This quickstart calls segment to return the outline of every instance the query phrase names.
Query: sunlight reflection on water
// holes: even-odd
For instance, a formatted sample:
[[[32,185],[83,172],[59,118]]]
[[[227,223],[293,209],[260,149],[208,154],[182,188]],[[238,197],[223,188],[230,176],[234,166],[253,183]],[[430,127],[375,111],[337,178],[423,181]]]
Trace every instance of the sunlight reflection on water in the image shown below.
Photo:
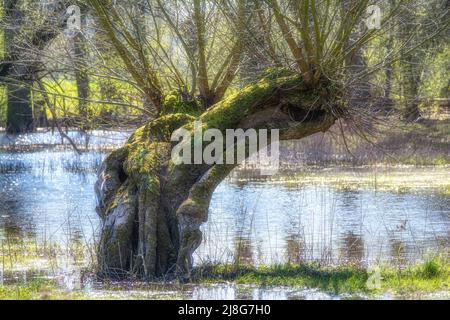
[[[204,241],[195,254],[195,263],[234,262],[253,264],[307,261],[311,260],[332,263],[344,263],[368,264],[379,261],[402,264],[421,259],[431,252],[448,252],[450,245],[450,197],[437,193],[432,190],[395,192],[370,188],[339,188],[326,182],[319,184],[308,183],[302,184],[283,183],[281,175],[281,181],[266,181],[255,179],[242,179],[242,174],[240,179],[230,178],[224,181],[214,193],[210,208],[209,220],[203,227]],[[37,242],[55,243],[64,248],[74,243],[92,244],[99,232],[100,222],[95,212],[95,196],[93,190],[97,168],[105,157],[104,153],[93,151],[77,155],[72,151],[45,150],[37,152],[0,152],[0,239],[32,239]],[[194,298],[237,298],[241,297],[286,299],[294,297],[308,299],[324,293],[291,292],[253,288],[246,290],[226,285],[222,287],[195,288],[191,293]],[[65,277],[66,287],[76,287],[79,280],[79,271],[66,261],[58,272],[74,275]],[[90,143],[101,145],[107,143],[122,143],[127,136],[110,133],[90,138]],[[58,143],[59,135],[37,134],[14,143],[23,143],[37,140],[41,143]],[[410,175],[415,172],[405,172]]]

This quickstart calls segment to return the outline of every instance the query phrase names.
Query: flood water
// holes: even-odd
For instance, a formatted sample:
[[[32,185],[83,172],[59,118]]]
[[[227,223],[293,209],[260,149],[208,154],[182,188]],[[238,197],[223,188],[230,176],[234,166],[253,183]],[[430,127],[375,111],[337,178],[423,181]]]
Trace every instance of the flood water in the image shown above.
[[[423,169],[406,168],[386,169],[374,176],[374,168],[351,168],[330,170],[299,167],[293,172],[282,173],[268,179],[244,170],[236,171],[218,187],[213,196],[208,221],[203,227],[204,241],[195,254],[195,263],[235,262],[257,264],[308,261],[312,260],[334,264],[351,262],[366,265],[374,263],[409,264],[438,252],[450,253],[450,195],[432,186],[434,181],[450,181],[448,169]],[[100,228],[100,222],[95,212],[95,196],[93,190],[97,170],[106,153],[97,148],[119,146],[129,134],[98,131],[91,136],[88,141],[93,150],[79,155],[70,150],[63,150],[47,147],[62,142],[59,134],[41,133],[12,138],[0,136],[0,145],[45,145],[42,149],[31,151],[0,151],[0,238],[3,246],[11,239],[26,239],[36,243],[56,244],[63,248],[73,243],[82,243],[93,247]],[[219,287],[198,287],[189,291],[189,298],[219,297],[230,298],[239,296],[293,298],[320,298],[324,293],[316,292],[253,288]],[[408,178],[416,176],[419,183],[397,187],[397,182],[388,179],[397,176]],[[75,133],[70,133],[79,145],[86,144],[86,137]],[[362,177],[370,182],[365,186],[356,184]],[[390,181],[386,185],[373,183],[374,179]],[[341,175],[355,179],[333,179]],[[56,272],[66,272],[63,268]]]

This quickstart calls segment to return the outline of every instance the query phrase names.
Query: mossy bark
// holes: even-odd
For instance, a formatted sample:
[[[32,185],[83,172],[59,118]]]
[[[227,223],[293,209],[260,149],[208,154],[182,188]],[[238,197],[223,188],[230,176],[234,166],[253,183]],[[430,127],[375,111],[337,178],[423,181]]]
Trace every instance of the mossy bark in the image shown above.
[[[107,277],[121,277],[129,275],[151,278],[172,274],[188,276],[192,265],[192,254],[202,241],[201,224],[207,221],[210,199],[216,187],[236,165],[176,164],[171,161],[171,151],[174,143],[169,140],[174,130],[182,127],[193,131],[195,119],[202,121],[203,129],[215,128],[224,133],[226,129],[280,129],[280,139],[299,139],[317,132],[325,131],[335,122],[334,106],[325,85],[320,88],[310,88],[304,85],[300,76],[277,74],[265,78],[217,104],[197,118],[184,114],[171,114],[163,116],[138,129],[122,148],[112,153],[104,162],[99,171],[96,191],[98,198],[98,213],[104,221],[98,251],[98,265],[100,274]]]

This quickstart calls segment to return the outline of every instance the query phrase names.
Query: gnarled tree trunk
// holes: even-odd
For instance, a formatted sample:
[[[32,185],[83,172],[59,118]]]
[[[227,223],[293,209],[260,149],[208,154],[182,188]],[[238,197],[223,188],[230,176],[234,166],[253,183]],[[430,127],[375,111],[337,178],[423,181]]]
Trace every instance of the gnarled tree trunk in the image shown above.
[[[192,265],[192,255],[203,239],[200,227],[208,218],[208,208],[212,194],[217,186],[236,165],[176,164],[171,160],[172,145],[170,138],[173,131],[181,127],[192,130],[195,118],[182,114],[170,114],[154,120],[136,131],[124,146],[110,155],[100,168],[96,189],[98,204],[97,210],[103,221],[98,254],[99,273],[107,277],[121,277],[130,274],[145,278],[151,278],[171,273],[188,275]],[[299,75],[271,75],[215,105],[199,117],[205,129],[215,128],[224,133],[226,129],[280,129],[280,140],[299,139],[317,132],[326,131],[335,121],[334,105],[325,84],[314,88],[306,86]]]

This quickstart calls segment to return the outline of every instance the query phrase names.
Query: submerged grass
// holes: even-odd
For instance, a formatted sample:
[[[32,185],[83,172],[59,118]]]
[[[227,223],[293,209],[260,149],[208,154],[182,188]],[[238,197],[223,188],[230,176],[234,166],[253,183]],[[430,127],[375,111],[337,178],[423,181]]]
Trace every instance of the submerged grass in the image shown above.
[[[408,166],[389,166],[353,167],[349,168],[338,166],[339,167],[321,168],[315,168],[311,170],[307,168],[291,167],[283,168],[279,174],[270,177],[257,175],[259,173],[245,168],[239,168],[234,171],[230,177],[232,181],[240,182],[245,181],[270,181],[271,184],[280,185],[296,188],[303,186],[316,185],[329,186],[339,191],[373,190],[400,194],[427,191],[437,192],[435,193],[445,196],[450,194],[450,166],[436,167],[425,167],[419,168]]]
[[[8,238],[4,240],[0,238],[0,270],[1,274],[5,274],[20,271],[30,271],[55,270],[59,269],[61,264],[65,265],[69,264],[75,266],[84,267],[88,267],[92,265],[94,260],[93,246],[77,241],[72,241],[65,245],[47,242],[41,243],[36,240],[28,239],[12,239]]]

